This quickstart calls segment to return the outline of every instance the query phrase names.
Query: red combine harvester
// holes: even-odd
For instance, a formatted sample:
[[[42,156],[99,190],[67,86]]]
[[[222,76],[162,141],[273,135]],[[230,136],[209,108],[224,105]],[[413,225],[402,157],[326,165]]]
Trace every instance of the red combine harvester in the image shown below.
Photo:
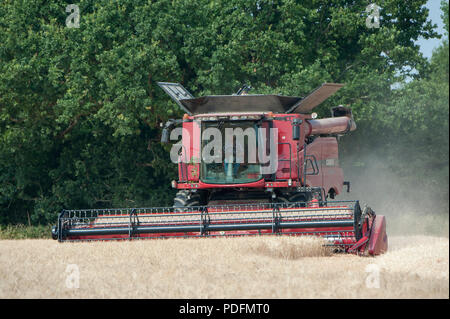
[[[171,153],[172,160],[178,163],[178,181],[173,181],[172,186],[178,190],[173,207],[110,209],[65,210],[59,214],[58,223],[52,230],[52,237],[61,241],[183,237],[263,235],[316,235],[327,239],[328,244],[340,251],[377,255],[387,251],[386,221],[384,216],[375,214],[368,206],[361,209],[359,201],[340,201],[332,200],[346,188],[350,192],[350,182],[344,181],[343,172],[338,163],[338,137],[356,129],[351,109],[341,106],[332,108],[332,117],[320,119],[311,110],[342,87],[342,84],[326,83],[304,98],[275,95],[259,95],[247,94],[249,87],[245,86],[234,95],[207,96],[195,98],[180,84],[161,82],[157,84],[186,112],[183,119],[169,121],[164,125],[161,142],[167,143],[170,137],[181,136],[181,141],[175,144]]]

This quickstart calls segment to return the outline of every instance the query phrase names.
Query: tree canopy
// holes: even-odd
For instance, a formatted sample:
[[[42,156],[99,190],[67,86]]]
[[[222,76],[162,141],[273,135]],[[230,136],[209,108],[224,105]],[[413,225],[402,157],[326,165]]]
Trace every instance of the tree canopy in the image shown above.
[[[329,115],[329,107],[337,103],[351,106],[360,130],[395,136],[422,154],[417,160],[448,173],[448,121],[444,121],[448,116],[448,41],[434,54],[431,63],[423,57],[414,41],[420,37],[429,38],[439,37],[424,5],[426,0],[380,0],[380,28],[370,28],[366,25],[368,1],[332,0],[285,1],[201,0],[152,1],[136,0],[79,0],[80,28],[66,27],[68,1],[25,0],[21,1],[5,0],[0,6],[0,223],[26,222],[45,223],[54,220],[59,209],[71,207],[81,208],[166,205],[171,203],[170,180],[175,179],[176,167],[170,162],[168,148],[159,144],[160,132],[159,123],[170,117],[179,117],[183,114],[156,85],[157,81],[180,82],[197,96],[208,94],[229,94],[236,91],[242,83],[250,83],[256,93],[279,93],[302,96],[325,81],[346,83],[345,87],[319,108],[320,115]],[[357,151],[367,146],[368,135],[360,132],[351,140],[352,146],[344,145],[345,152]],[[444,9],[448,33],[448,2],[443,2]],[[401,89],[393,90],[395,82],[403,85]],[[436,178],[435,188],[442,184],[442,179]],[[381,143],[381,139],[371,138],[371,143]],[[416,168],[418,164],[407,167],[404,172]],[[407,77],[414,80],[405,84]]]

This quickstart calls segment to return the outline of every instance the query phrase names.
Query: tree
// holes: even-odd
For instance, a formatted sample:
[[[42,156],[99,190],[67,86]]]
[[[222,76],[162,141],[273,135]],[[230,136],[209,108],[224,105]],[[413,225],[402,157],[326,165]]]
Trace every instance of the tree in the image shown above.
[[[347,170],[355,175],[364,175],[365,171],[369,170],[369,165],[376,163],[380,178],[385,178],[398,184],[400,188],[383,197],[402,203],[410,203],[415,210],[424,213],[435,212],[448,214],[449,172],[449,51],[448,32],[448,1],[442,1],[446,33],[442,44],[434,51],[430,62],[423,69],[421,76],[409,82],[402,82],[399,88],[389,90],[384,97],[371,101],[372,105],[378,103],[374,108],[376,112],[372,118],[372,123],[364,123],[356,135],[344,140],[347,152]]]
[[[420,36],[428,38],[437,36],[423,6],[425,0],[404,1],[398,0],[381,0],[381,28],[370,29],[365,26],[367,1],[312,0],[299,2],[291,0],[227,1],[185,0],[152,2],[141,0],[82,0],[78,2],[81,16],[79,28],[66,28],[66,1],[7,1],[0,3],[0,222],[25,222],[30,215],[32,221],[44,223],[54,219],[57,211],[64,207],[91,207],[170,204],[169,180],[175,178],[176,169],[169,159],[168,151],[159,144],[159,123],[172,116],[181,117],[181,112],[156,85],[156,81],[181,82],[197,95],[212,93],[217,94],[234,92],[243,82],[251,83],[257,93],[278,92],[293,95],[303,95],[324,81],[344,82],[348,85],[318,110],[323,114],[337,101],[352,105],[357,120],[363,125],[378,120],[379,101],[388,101],[392,94],[389,86],[411,72],[407,69],[423,70],[427,64],[413,41]]]
[[[417,79],[405,85],[402,89],[397,91],[391,105],[386,107],[386,121],[390,129],[386,129],[385,133],[392,134],[396,137],[396,141],[391,139],[387,148],[396,150],[396,154],[390,154],[391,157],[396,159],[392,168],[408,178],[410,183],[414,183],[434,195],[441,211],[448,212],[449,172],[449,59],[448,22],[448,1],[442,1],[443,16],[447,33],[442,43],[433,53],[430,64],[430,72],[428,76],[422,79]]]

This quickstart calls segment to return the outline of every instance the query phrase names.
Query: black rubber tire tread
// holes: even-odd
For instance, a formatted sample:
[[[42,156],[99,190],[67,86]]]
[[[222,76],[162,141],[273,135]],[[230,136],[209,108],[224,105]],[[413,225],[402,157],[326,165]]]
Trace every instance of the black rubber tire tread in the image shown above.
[[[200,206],[201,197],[200,194],[196,193],[191,193],[191,194],[187,191],[179,191],[176,195],[174,199],[174,202],[173,207],[178,208]]]
[[[289,200],[284,196],[277,196],[275,201],[273,202],[280,204],[284,205],[282,206],[285,207],[289,207]]]
[[[306,207],[307,206],[306,203],[308,200],[307,195],[304,193],[293,193],[289,198],[289,202],[293,203],[298,202],[305,202],[304,206],[302,203],[302,207]]]

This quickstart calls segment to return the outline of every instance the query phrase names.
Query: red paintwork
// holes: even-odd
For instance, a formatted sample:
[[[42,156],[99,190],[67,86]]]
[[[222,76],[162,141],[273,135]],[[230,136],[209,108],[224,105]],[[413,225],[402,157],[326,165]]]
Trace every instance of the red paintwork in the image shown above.
[[[387,251],[388,247],[388,241],[386,231],[386,221],[385,216],[381,215],[376,215],[373,223],[370,237],[368,251],[369,249],[369,254],[374,255],[378,255],[383,253]]]
[[[351,130],[353,121],[350,117],[342,116],[343,117],[329,118],[321,119],[308,121],[309,130],[308,135],[332,134],[344,134],[350,130]]]
[[[334,190],[337,195],[342,192],[344,177],[342,168],[338,166],[338,143],[335,137],[318,137],[312,143],[307,146],[307,154],[314,155],[319,163],[319,175],[308,175],[305,183],[309,186],[322,186],[327,192],[332,189]],[[334,165],[327,164],[327,159],[329,163],[334,161]]]
[[[277,235],[300,236],[311,236],[311,232],[316,232],[314,236],[334,235],[343,238],[334,240],[331,243],[338,246],[342,246],[346,252],[349,247],[355,243],[355,240],[353,236],[353,227],[347,227],[335,228],[328,227],[330,228],[323,228],[319,229],[313,228],[289,229],[282,229]],[[150,239],[173,238],[185,237],[204,238],[199,232],[182,232],[178,233],[145,234],[137,234],[133,236],[133,239]],[[209,232],[207,236],[222,237],[248,236],[251,235],[273,235],[272,230],[268,229],[264,229],[262,230],[235,231],[221,232]],[[117,239],[130,240],[129,236],[125,234],[121,235],[116,233],[116,235],[76,236],[69,237],[69,240],[100,240]]]
[[[349,252],[357,252],[362,248],[360,247],[365,247],[365,246],[369,239],[367,236],[364,236],[354,244],[348,251]]]
[[[317,232],[315,236],[322,236],[328,232],[332,232],[343,237],[353,234],[353,227],[345,227],[343,228],[321,228],[320,230],[315,228],[287,229],[280,230],[280,234],[292,235],[292,232],[299,233],[295,235],[310,235],[311,232]],[[140,238],[163,238],[186,237],[201,237],[199,232],[181,232],[179,233],[171,233],[149,234],[137,234],[133,236],[133,239]],[[220,237],[235,236],[260,235],[265,235],[272,234],[272,231],[268,229],[263,230],[235,231],[229,231],[224,234],[220,232],[208,232],[209,236],[222,236]],[[93,240],[116,239],[129,239],[129,236],[125,234],[121,235],[118,234],[114,235],[76,236],[69,237],[70,240]],[[349,239],[335,240],[335,244],[340,244],[351,245],[356,241]]]
[[[301,184],[294,180],[292,180],[290,187],[288,181],[272,182],[264,182],[264,179],[256,182],[251,183],[239,184],[209,184],[201,182],[197,183],[177,183],[177,189],[185,189],[216,188],[239,187],[245,187],[250,188],[248,187],[279,188],[283,188],[301,186]]]
[[[172,184],[178,189],[254,188],[278,188],[293,189],[300,186],[315,187],[321,187],[325,196],[332,190],[336,195],[342,192],[344,177],[338,162],[339,155],[337,137],[328,135],[344,134],[357,128],[351,116],[347,116],[324,119],[312,119],[311,114],[274,114],[270,112],[247,112],[236,114],[227,113],[213,114],[203,114],[183,117],[182,149],[178,165],[179,181]],[[234,115],[247,116],[254,118],[266,118],[278,132],[278,168],[275,174],[275,181],[266,181],[262,179],[256,182],[239,184],[212,184],[202,182],[200,174],[201,144],[201,120],[205,118]],[[387,251],[386,221],[384,216],[377,216],[371,215],[364,218],[361,239],[356,240],[354,227],[301,228],[295,229],[281,229],[275,234],[288,235],[308,235],[327,236],[331,243],[340,247],[347,252],[356,253],[362,253],[366,251],[371,255],[377,255]],[[75,236],[66,239],[73,240],[95,240],[147,238],[199,237],[210,236],[233,236],[274,234],[272,229],[217,232],[200,233],[200,227],[198,232],[167,233],[149,234],[133,234],[132,238],[128,234]],[[305,155],[316,158],[320,174],[303,176]],[[299,140],[293,140],[292,131],[293,119],[301,120]],[[340,220],[353,221],[353,217],[332,217],[324,215],[322,220]],[[314,208],[321,210],[316,199],[309,203],[309,209]],[[198,224],[190,222],[183,224],[172,221],[168,224],[192,226]],[[269,222],[275,219],[244,220],[248,222]],[[131,214],[128,223],[109,227],[131,227]],[[312,220],[304,216],[300,217],[295,216],[295,221]],[[159,226],[162,224],[143,222],[142,226]],[[223,220],[213,220],[211,224],[224,224]],[[242,223],[244,219],[233,219],[233,223]],[[101,227],[94,223],[85,227],[90,228]],[[268,122],[263,120],[263,127],[268,128]],[[312,142],[308,139],[312,134],[314,138]],[[171,211],[176,215],[184,213]],[[210,208],[209,212],[214,212],[214,208]],[[117,215],[109,216],[103,215],[103,217],[114,217]],[[311,166],[307,174],[312,172]],[[297,176],[300,170],[302,176]],[[189,214],[194,212],[183,212]]]
[[[239,187],[244,188],[292,188],[300,186],[319,187],[323,188],[325,195],[332,189],[337,194],[341,193],[344,179],[342,170],[338,165],[338,144],[335,137],[318,137],[311,143],[307,145],[306,154],[315,156],[319,165],[319,175],[307,175],[306,181],[299,179],[297,166],[301,166],[299,171],[303,172],[304,142],[307,136],[311,134],[319,134],[345,130],[350,120],[346,117],[328,119],[312,120],[310,114],[275,114],[265,113],[272,120],[273,127],[278,129],[278,142],[283,144],[278,144],[278,159],[291,159],[290,171],[288,162],[279,160],[276,175],[276,181],[263,183],[262,181],[242,184],[210,184],[201,182],[199,160],[201,156],[200,140],[201,136],[201,121],[205,116],[210,117],[214,114],[191,116],[186,116],[183,125],[184,130],[182,143],[184,147],[179,165],[179,180],[176,187],[180,189],[205,189]],[[292,139],[292,122],[293,118],[302,119],[299,142]],[[220,113],[213,116],[241,115],[245,114],[234,114]],[[248,115],[263,116],[264,113],[244,113]],[[335,165],[325,165],[334,161]],[[292,180],[289,186],[288,179]]]
[[[358,244],[355,239],[353,225],[346,227],[340,227],[283,229],[279,230],[278,234],[283,235],[296,235],[294,236],[311,235],[320,236],[331,235],[334,237],[330,243],[342,247],[345,251],[352,252],[357,252],[364,251],[365,247],[365,242],[361,245],[357,246]],[[268,235],[273,234],[271,229],[263,229],[261,230],[227,231],[228,232],[208,232],[209,236],[225,237],[230,236],[259,235]],[[186,237],[203,237],[200,232],[181,232],[179,233],[138,234],[133,234],[133,239],[140,238],[163,238]],[[97,240],[120,239],[130,239],[127,234],[116,234],[114,235],[102,235],[72,236],[66,239],[73,240]],[[271,212],[273,209],[256,209],[248,208],[247,211]],[[332,219],[337,220],[353,220],[353,216],[341,217],[339,216]],[[346,206],[329,206],[329,208],[348,209]],[[217,212],[218,208],[211,207],[209,210],[210,213]],[[271,222],[270,218],[265,218],[257,222]],[[155,213],[147,215],[166,215],[171,213]],[[110,218],[118,215],[102,215],[103,218]],[[325,215],[323,220],[332,220],[329,216]],[[151,223],[142,223],[141,226],[151,226]],[[226,223],[219,221],[211,221],[215,224]],[[145,213],[138,216],[143,220],[145,217]],[[94,223],[88,228],[94,228],[98,227]],[[193,212],[178,213],[171,212],[177,214],[189,214]],[[309,220],[309,217],[303,216],[302,220]],[[240,220],[235,218],[234,223],[238,224]],[[127,223],[123,225],[118,225],[115,227],[120,227],[127,226]],[[316,206],[316,203],[312,203],[309,207]],[[283,212],[286,208],[281,208],[279,212]],[[310,211],[311,208],[304,208],[305,210]],[[183,225],[192,225],[192,223],[186,223]],[[364,236],[369,235],[366,232]],[[321,209],[319,206],[317,210]]]
[[[249,183],[237,184],[214,184],[204,183],[200,180],[198,184],[200,186],[197,188],[204,188],[202,189],[209,188],[226,188],[235,187],[256,188],[263,188],[265,187],[265,183],[264,179],[260,179],[259,181]]]

